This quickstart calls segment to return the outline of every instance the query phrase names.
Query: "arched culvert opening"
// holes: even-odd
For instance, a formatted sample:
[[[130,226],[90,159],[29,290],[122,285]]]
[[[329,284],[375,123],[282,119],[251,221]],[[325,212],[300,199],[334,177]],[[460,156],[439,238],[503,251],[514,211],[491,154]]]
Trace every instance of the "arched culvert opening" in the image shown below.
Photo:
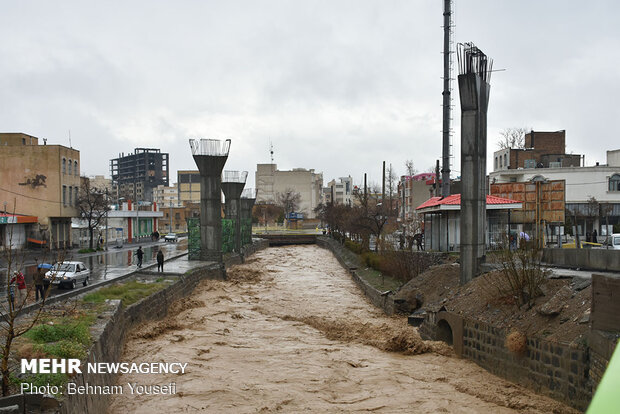
[[[445,342],[449,345],[453,345],[453,335],[452,330],[448,322],[442,319],[438,322],[437,327],[437,340]]]

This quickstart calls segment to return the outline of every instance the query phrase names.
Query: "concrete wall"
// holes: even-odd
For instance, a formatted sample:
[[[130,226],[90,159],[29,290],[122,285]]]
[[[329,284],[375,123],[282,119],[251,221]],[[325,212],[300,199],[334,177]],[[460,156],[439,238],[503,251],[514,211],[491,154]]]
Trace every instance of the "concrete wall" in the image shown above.
[[[324,237],[317,237],[316,244],[331,251],[344,268],[350,273],[354,281],[372,304],[382,309],[388,315],[394,315],[394,301],[392,293],[384,294],[375,288],[358,275],[358,269],[361,265],[352,254],[347,256],[343,253],[345,249],[340,243],[330,238]]]
[[[459,315],[444,311],[429,312],[426,319],[419,329],[422,339],[442,340],[441,321],[447,322],[451,329],[454,350],[457,355],[470,359],[485,369],[494,374],[549,396],[581,410],[586,409],[592,397],[592,382],[590,376],[590,354],[588,348],[569,344],[549,341],[536,337],[528,337],[526,351],[520,355],[508,350],[505,345],[507,331],[476,320],[463,318]],[[607,361],[599,357],[599,372],[604,370]]]
[[[548,248],[543,250],[543,254],[542,261],[548,264],[564,267],[579,268],[588,270],[609,271],[620,271],[620,250],[604,249],[570,249]]]

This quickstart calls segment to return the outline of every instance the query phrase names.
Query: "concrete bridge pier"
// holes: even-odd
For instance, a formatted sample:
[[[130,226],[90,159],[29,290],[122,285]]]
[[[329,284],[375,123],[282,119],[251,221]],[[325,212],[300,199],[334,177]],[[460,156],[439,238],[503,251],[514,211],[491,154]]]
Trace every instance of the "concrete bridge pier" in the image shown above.
[[[256,190],[251,188],[243,190],[240,201],[241,220],[249,220],[250,226],[250,230],[247,239],[242,240],[243,245],[252,243],[252,231],[251,227],[253,206],[254,206],[256,199]]]
[[[221,179],[221,174],[228,157],[230,146],[230,138],[224,141],[208,139],[189,139],[194,160],[200,172],[201,196],[200,230],[201,242],[200,260],[209,261],[223,262],[222,251],[221,196],[222,192]]]
[[[246,171],[224,171],[222,175],[222,187],[225,197],[225,217],[234,220],[234,224],[235,242],[234,251],[240,254],[242,245],[241,238],[241,213],[240,198],[247,178],[248,172]]]

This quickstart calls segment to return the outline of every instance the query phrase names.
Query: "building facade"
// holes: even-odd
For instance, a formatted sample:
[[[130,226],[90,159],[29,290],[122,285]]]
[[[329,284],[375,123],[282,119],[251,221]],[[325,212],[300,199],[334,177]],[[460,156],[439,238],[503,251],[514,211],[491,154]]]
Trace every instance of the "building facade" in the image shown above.
[[[0,133],[0,202],[8,213],[37,217],[37,225],[29,228],[26,238],[32,243],[57,249],[71,246],[71,218],[77,216],[76,202],[80,185],[80,151],[60,145],[48,145],[45,139],[43,145],[39,145],[39,138],[21,133]]]
[[[582,237],[596,230],[599,236],[605,236],[615,228],[620,230],[620,149],[607,152],[607,164],[583,167],[526,168],[513,169],[494,171],[490,174],[490,183],[513,183],[540,182],[560,180],[565,180],[566,222],[576,226]],[[576,219],[577,223],[573,223]]]
[[[322,173],[315,173],[314,169],[309,169],[298,168],[288,171],[279,171],[276,164],[257,164],[257,170],[255,174],[255,179],[257,191],[256,200],[256,204],[277,204],[277,200],[278,194],[282,194],[290,189],[300,194],[301,198],[299,208],[299,212],[303,213],[305,218],[316,218],[315,208],[320,204],[323,185],[323,177]]]
[[[185,202],[196,203],[200,203],[200,174],[198,170],[179,170],[177,174],[178,199],[181,203]]]
[[[494,152],[493,159],[493,171],[501,171],[510,169],[529,168],[545,168],[578,167],[581,165],[582,156],[574,154],[566,154],[565,139],[565,131],[546,132],[532,131],[524,136],[524,148],[507,148]]]
[[[157,204],[162,210],[170,206],[178,207],[180,203],[179,204],[178,195],[179,194],[176,182],[174,185],[169,187],[162,185],[157,186],[153,191],[153,202]]]
[[[352,176],[340,177],[337,182],[336,179],[330,181],[324,189],[323,187],[323,203],[331,203],[332,201],[337,204],[341,204],[351,206],[353,202],[353,191],[354,189]],[[333,193],[334,199],[330,199]]]
[[[133,154],[119,154],[118,158],[110,160],[110,169],[112,180],[112,187],[113,193],[118,200],[153,201],[153,189],[160,185],[169,186],[169,154],[163,153],[158,149],[148,148],[136,148]]]

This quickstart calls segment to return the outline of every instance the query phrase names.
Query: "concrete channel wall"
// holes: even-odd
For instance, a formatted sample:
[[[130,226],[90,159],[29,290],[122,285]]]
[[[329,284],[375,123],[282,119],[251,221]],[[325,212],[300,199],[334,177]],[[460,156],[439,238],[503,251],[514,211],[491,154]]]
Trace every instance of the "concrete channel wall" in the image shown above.
[[[590,270],[607,271],[620,271],[620,250],[606,249],[571,249],[547,248],[543,250],[543,262],[552,265],[563,267],[578,268]]]
[[[316,244],[321,247],[331,251],[344,268],[349,272],[355,282],[360,288],[372,304],[382,309],[388,315],[394,315],[394,301],[392,292],[384,293],[375,288],[358,275],[358,270],[362,265],[354,254],[350,252],[337,241],[327,237],[316,237]]]
[[[89,351],[85,363],[104,362],[120,362],[127,333],[140,324],[164,318],[167,314],[169,306],[177,300],[189,296],[202,279],[225,279],[225,274],[221,266],[214,264],[176,275],[178,280],[150,296],[126,308],[122,307],[120,301],[113,301],[111,308],[98,318],[105,321],[95,326],[93,334],[94,342]],[[105,395],[77,394],[66,396],[61,402],[35,394],[27,394],[8,397],[0,400],[0,407],[15,406],[15,413],[44,412],[68,414],[79,413],[107,413],[110,399]],[[73,377],[71,381],[79,385],[116,385],[116,374],[90,374],[83,369],[83,373]],[[258,251],[268,247],[268,242],[261,240],[244,247],[244,258]],[[225,267],[242,262],[241,258],[237,254],[228,256]],[[135,272],[133,276],[139,276],[141,272]],[[172,276],[169,272],[165,276]]]

